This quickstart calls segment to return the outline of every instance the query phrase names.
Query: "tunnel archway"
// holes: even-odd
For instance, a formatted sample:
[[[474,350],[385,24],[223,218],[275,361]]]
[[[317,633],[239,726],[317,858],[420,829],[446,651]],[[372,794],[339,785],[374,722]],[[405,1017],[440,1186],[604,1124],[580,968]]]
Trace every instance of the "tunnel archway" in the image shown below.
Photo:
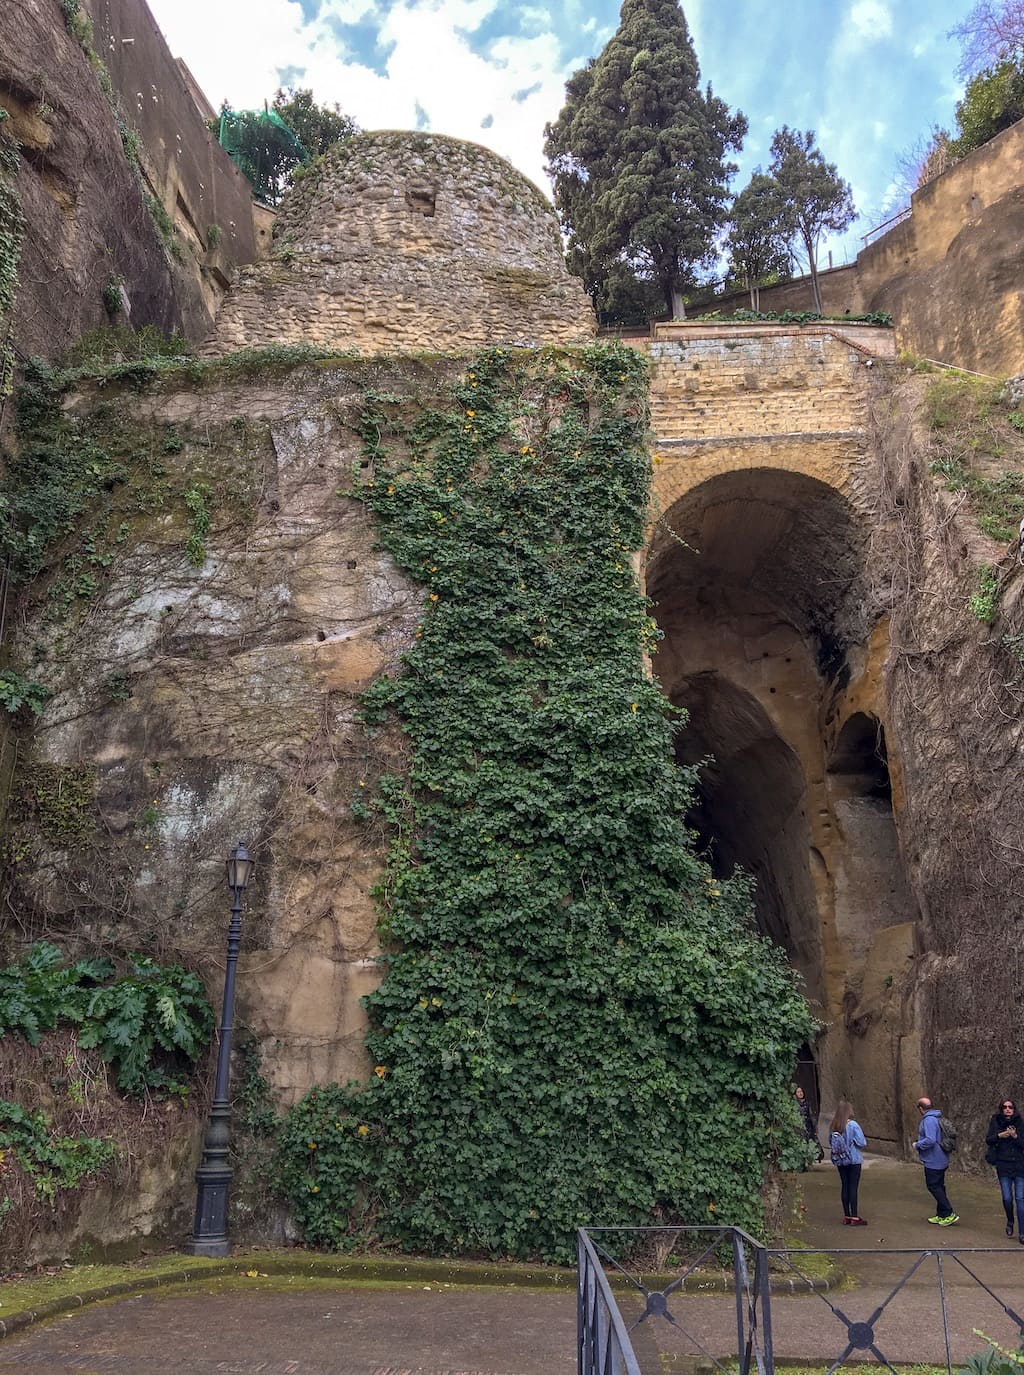
[[[646,584],[664,637],[654,661],[656,672],[671,699],[690,713],[676,750],[681,764],[701,764],[690,822],[718,875],[740,866],[756,879],[755,908],[759,927],[784,949],[826,1031],[809,1053],[820,1069],[822,1107],[828,1112],[840,1095],[854,1099],[872,1141],[898,1151],[901,1046],[906,1010],[897,995],[914,911],[899,852],[885,737],[878,714],[846,707],[875,615],[864,571],[866,541],[860,518],[842,491],[817,478],[787,470],[746,465],[741,453],[736,468],[698,483],[677,500],[651,535]],[[865,916],[874,905],[882,914],[870,929]]]
[[[753,695],[716,672],[703,672],[683,682],[674,695],[674,702],[688,711],[690,726],[677,737],[678,762],[699,765],[696,803],[688,818],[717,876],[728,877],[741,868],[756,880],[754,904],[759,929],[784,949],[792,965],[801,973],[811,998],[821,1000],[821,941],[816,899],[807,864],[809,834],[806,817],[806,784],[799,759]]]

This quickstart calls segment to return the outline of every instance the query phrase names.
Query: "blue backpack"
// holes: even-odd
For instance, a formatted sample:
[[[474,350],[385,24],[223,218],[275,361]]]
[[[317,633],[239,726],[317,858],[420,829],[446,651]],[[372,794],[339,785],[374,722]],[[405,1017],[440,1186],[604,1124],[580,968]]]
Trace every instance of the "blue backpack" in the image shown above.
[[[852,1160],[847,1139],[845,1133],[833,1131],[830,1135],[830,1155],[832,1163],[838,1167],[851,1164]]]

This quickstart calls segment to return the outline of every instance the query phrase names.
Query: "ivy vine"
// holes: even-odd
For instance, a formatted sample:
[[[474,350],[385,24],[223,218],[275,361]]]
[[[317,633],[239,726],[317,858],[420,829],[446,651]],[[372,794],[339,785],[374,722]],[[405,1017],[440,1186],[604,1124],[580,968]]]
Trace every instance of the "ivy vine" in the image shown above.
[[[425,611],[400,675],[380,680],[365,697],[367,729],[396,719],[409,740],[408,772],[362,790],[354,809],[384,816],[394,837],[379,895],[386,952],[382,985],[366,999],[373,1070],[366,1084],[315,1088],[290,1114],[283,1129],[278,1172],[309,1241],[344,1248],[371,1234],[415,1251],[569,1258],[578,1224],[643,1224],[655,1217],[759,1225],[761,1182],[772,1162],[797,1163],[799,1134],[786,1084],[812,1021],[779,952],[753,930],[748,882],[714,880],[683,824],[695,776],[673,762],[673,712],[643,664],[658,635],[636,582],[632,558],[642,545],[649,492],[645,363],[629,348],[598,346],[578,352],[485,353],[436,404],[370,393],[361,424],[372,476],[356,483],[392,559],[426,586]]]

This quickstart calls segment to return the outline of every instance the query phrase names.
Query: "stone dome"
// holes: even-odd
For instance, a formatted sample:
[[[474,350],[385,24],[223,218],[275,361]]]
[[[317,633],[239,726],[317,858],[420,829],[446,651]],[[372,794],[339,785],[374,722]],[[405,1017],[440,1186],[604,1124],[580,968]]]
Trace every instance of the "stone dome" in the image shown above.
[[[205,352],[216,353],[272,343],[310,343],[352,352],[459,349],[463,347],[585,342],[596,332],[593,311],[579,281],[566,272],[555,211],[538,188],[501,157],[480,146],[432,133],[377,132],[361,134],[334,147],[300,179],[278,213],[271,258],[243,269],[224,302]]]

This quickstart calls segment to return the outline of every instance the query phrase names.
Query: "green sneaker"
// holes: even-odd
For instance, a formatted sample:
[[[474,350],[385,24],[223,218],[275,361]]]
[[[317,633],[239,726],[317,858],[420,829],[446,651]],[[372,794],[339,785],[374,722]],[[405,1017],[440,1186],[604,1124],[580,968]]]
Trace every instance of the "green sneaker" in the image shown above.
[[[930,1224],[941,1225],[943,1221],[943,1219],[936,1215],[928,1218],[927,1220]]]
[[[959,1221],[959,1216],[954,1213],[940,1219],[939,1218],[938,1225],[945,1226],[951,1226]]]

